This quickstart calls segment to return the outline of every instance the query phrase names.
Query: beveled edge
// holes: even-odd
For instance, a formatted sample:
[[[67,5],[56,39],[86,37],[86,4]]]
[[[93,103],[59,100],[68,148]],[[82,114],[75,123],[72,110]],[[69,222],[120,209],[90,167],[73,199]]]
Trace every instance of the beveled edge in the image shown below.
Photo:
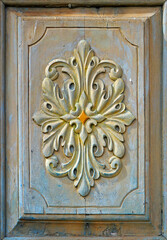
[[[164,0],[102,0],[104,1],[98,0],[88,0],[84,1],[78,0],[1,0],[5,5],[14,6],[43,6],[58,7],[67,6],[71,8],[71,7],[84,6],[147,6],[164,5],[162,4],[166,1]]]
[[[5,63],[4,65],[5,59],[5,8],[4,4],[0,1],[0,235],[3,240],[5,233]]]
[[[167,62],[167,1],[166,1],[163,7],[163,64],[162,69],[163,73],[162,91],[161,89],[162,95],[162,167],[163,171],[162,188],[162,211],[163,216],[162,217],[162,233],[167,239],[167,126],[166,128],[167,120],[167,93],[167,70],[166,66]]]
[[[137,239],[133,237],[128,237],[130,236],[126,237],[125,236],[124,240],[164,240],[166,239],[162,236],[156,237],[158,236],[146,237],[148,238],[142,237],[137,237]],[[34,238],[32,237],[6,237],[8,238],[4,238],[4,240],[34,240]],[[88,237],[68,237],[68,240],[88,240]],[[62,240],[62,237],[50,237],[48,238],[47,239],[48,240]],[[104,240],[104,237],[91,237],[91,240]],[[117,237],[113,238],[112,236],[112,240],[122,240],[122,237]],[[47,240],[45,239],[47,238],[39,237],[38,240]],[[105,237],[105,240],[111,240],[111,237]],[[64,237],[63,239],[65,239]]]
[[[126,237],[125,236],[124,240],[165,240],[165,237],[161,236],[157,237],[158,236],[146,237],[148,238],[142,237],[137,237],[137,239],[133,237],[128,237],[130,236]],[[34,240],[34,238],[32,237],[6,237],[8,238],[4,238],[4,240]],[[63,239],[72,240],[86,240],[89,238],[87,237],[66,237],[68,238],[63,238]],[[62,238],[63,237],[48,237],[47,240],[62,240]],[[91,240],[104,240],[104,237],[91,237]],[[112,240],[122,240],[122,237],[115,237],[114,239],[112,235]],[[46,240],[46,239],[45,237],[39,237],[38,240]],[[111,240],[111,237],[105,237],[105,240]]]

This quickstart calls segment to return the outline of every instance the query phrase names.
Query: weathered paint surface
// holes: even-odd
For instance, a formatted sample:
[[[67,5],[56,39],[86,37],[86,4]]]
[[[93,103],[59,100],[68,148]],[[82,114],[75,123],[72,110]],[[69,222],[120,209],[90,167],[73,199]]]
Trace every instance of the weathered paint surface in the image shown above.
[[[85,29],[81,20],[68,22],[63,15],[63,28],[60,20],[56,21],[50,19],[43,24],[43,18],[39,19],[37,23],[31,18],[25,22],[20,21],[20,32],[19,36],[22,46],[20,52],[20,75],[19,84],[20,88],[19,92],[24,92],[20,99],[21,108],[25,110],[23,115],[24,119],[20,118],[24,126],[29,132],[25,130],[21,138],[27,145],[22,147],[21,154],[25,153],[22,157],[25,161],[30,172],[24,171],[24,210],[26,214],[33,213],[40,214],[44,211],[49,214],[62,214],[66,215],[71,214],[77,215],[92,214],[90,215],[99,214],[144,214],[145,210],[145,194],[144,187],[145,183],[144,172],[144,96],[144,66],[143,57],[144,47],[144,39],[126,32],[130,22],[124,21],[113,22],[105,18],[103,24],[106,28],[102,26],[97,30],[100,20],[92,21],[91,26],[86,20],[84,21]],[[126,85],[125,94],[125,102],[127,106],[133,113],[137,120],[125,134],[126,153],[124,157],[124,161],[123,168],[120,174],[113,179],[101,179],[96,182],[96,186],[85,199],[79,196],[73,188],[73,184],[69,183],[68,178],[55,179],[48,174],[45,168],[45,163],[42,152],[41,137],[41,130],[35,126],[32,120],[33,114],[40,108],[42,91],[41,86],[41,81],[44,77],[44,69],[50,59],[59,58],[67,59],[72,56],[73,50],[81,39],[86,39],[90,44],[100,59],[112,59],[122,67],[124,75],[123,76]],[[139,31],[143,36],[143,22],[138,23],[131,21],[130,26],[132,31]],[[29,74],[29,91],[29,107],[27,104],[28,95],[26,87],[22,88],[23,84],[22,79],[25,83],[25,77]],[[105,83],[109,85],[111,81],[106,75],[102,74],[100,78],[104,78]],[[63,82],[64,75],[55,81],[61,86]],[[112,156],[107,150],[102,157],[108,159]],[[68,161],[61,152],[59,158],[65,162]],[[25,75],[25,71],[28,71],[25,64],[29,64],[29,72]],[[29,49],[27,57],[25,56],[28,43]],[[35,35],[30,32],[36,27]],[[29,144],[26,140],[29,133]],[[38,202],[38,206],[34,206],[34,202]],[[32,204],[30,199],[35,196]],[[67,34],[68,38],[63,37]],[[30,149],[27,151],[28,145]],[[27,123],[26,118],[29,118]],[[62,187],[59,188],[60,183]],[[29,159],[27,158],[29,153]]]
[[[166,68],[167,64],[167,1],[164,5],[163,14],[163,76],[162,95],[162,99],[163,105],[162,112],[163,110],[162,121],[162,142],[163,156],[162,154],[163,160],[163,204],[163,233],[167,238],[167,66]]]
[[[154,6],[161,5],[166,1],[164,0],[116,0],[118,1],[112,0],[102,0],[104,1],[98,0],[87,0],[86,3],[78,0],[36,0],[15,0],[14,3],[19,6],[33,6],[57,6],[68,6],[69,8],[77,6],[100,6],[122,6],[120,5],[126,6],[124,5],[137,6],[144,5],[149,6],[153,5]],[[12,5],[13,5],[13,0],[2,0],[5,4]]]
[[[3,238],[5,234],[5,187],[4,189],[5,183],[5,74],[4,76],[5,69],[5,65],[4,61],[5,45],[4,41],[5,39],[4,35],[5,31],[5,24],[4,20],[5,16],[5,11],[4,6],[1,1],[0,4],[0,238]]]
[[[58,239],[58,237],[72,237],[85,236],[90,237],[95,236],[103,238],[130,239],[161,239],[161,208],[160,204],[161,198],[160,121],[160,92],[161,54],[160,49],[161,37],[159,28],[160,24],[160,8],[137,8],[85,9],[70,9],[36,9],[22,10],[8,9],[7,14],[7,58],[9,70],[6,75],[7,103],[6,115],[7,127],[7,164],[6,168],[7,178],[7,209],[7,224],[6,228],[8,239],[16,237],[22,239],[31,239],[31,237],[45,239]],[[133,113],[137,119],[125,134],[126,153],[124,159],[124,167],[118,176],[113,179],[100,179],[86,199],[80,197],[66,178],[55,179],[46,172],[42,151],[41,132],[32,121],[32,115],[41,106],[41,82],[44,77],[44,68],[51,59],[63,57],[68,58],[77,44],[82,39],[86,39],[93,47],[100,59],[112,59],[122,67],[124,80],[126,85],[125,94],[125,104]],[[107,151],[103,158],[109,158]],[[103,76],[105,81],[110,81]],[[60,78],[59,84],[63,83]]]

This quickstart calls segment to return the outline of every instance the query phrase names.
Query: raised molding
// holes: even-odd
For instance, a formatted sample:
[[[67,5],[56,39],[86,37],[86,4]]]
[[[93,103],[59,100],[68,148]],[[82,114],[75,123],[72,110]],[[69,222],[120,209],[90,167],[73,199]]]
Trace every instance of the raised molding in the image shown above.
[[[163,216],[162,220],[163,232],[164,235],[167,239],[167,126],[166,128],[167,120],[167,67],[166,69],[167,61],[167,2],[165,2],[163,9],[163,76],[162,95],[163,96],[162,99],[163,104],[162,111],[162,159],[163,163],[162,164],[163,174],[163,178],[162,185],[163,183],[162,190],[162,202]]]
[[[17,6],[49,6],[53,7],[58,6],[56,7],[64,6],[68,6],[69,8],[79,6],[145,6],[143,5],[150,6],[148,5],[154,6],[161,5],[166,1],[164,0],[116,0],[118,1],[112,0],[102,0],[104,1],[98,0],[87,0],[86,2],[78,0],[2,0],[3,3],[8,5]]]
[[[5,133],[6,126],[5,121],[5,8],[4,4],[0,1],[0,236],[3,240],[3,238],[5,234],[5,188],[5,156],[6,158],[5,149],[5,140],[6,142]]]
[[[35,37],[28,41],[29,42],[29,50],[30,52],[30,48],[35,45],[38,44],[45,38],[48,33],[49,32],[47,31],[56,30],[58,26],[56,27],[50,27],[49,25],[44,28],[44,24],[42,24],[39,22],[35,22],[35,29],[36,29],[35,33],[39,33],[41,34],[34,34],[33,36],[35,35]],[[124,42],[128,45],[136,49],[136,61],[138,66],[138,54],[139,46],[132,42],[128,39],[128,35],[130,37],[127,33],[127,29],[123,31],[121,28],[122,27],[108,27],[108,29],[116,31],[120,34],[121,37],[123,42]],[[132,189],[123,196],[121,201],[120,202],[117,206],[115,206],[117,209],[122,207],[126,199],[126,197],[128,202],[128,198],[132,193],[134,191],[138,188],[138,183],[137,185],[137,186]],[[52,211],[54,206],[55,208],[56,206],[54,205],[50,205],[47,201],[47,196],[45,196],[39,191],[35,188],[31,187],[31,184],[30,187],[32,190],[37,191],[44,200],[47,206],[48,207],[52,207]],[[43,26],[40,28],[44,31],[38,31],[39,25]],[[24,17],[24,19],[29,19],[29,17]],[[150,16],[154,15],[152,14],[154,13],[150,13]],[[62,15],[62,18],[66,19],[65,15],[64,18]],[[137,70],[137,76],[138,74],[138,68]],[[137,182],[139,181],[139,177],[137,180]],[[140,169],[137,169],[137,173],[139,170]],[[157,11],[159,11],[158,9]],[[86,27],[85,29],[87,29]],[[35,42],[34,40],[35,38]],[[109,23],[109,20],[108,21]],[[139,176],[139,173],[138,174]],[[65,206],[64,207],[65,209]]]
[[[132,42],[130,42],[130,40],[125,37],[125,29],[123,32],[122,29],[119,27],[108,27],[108,30],[114,31],[117,33],[121,40],[123,42],[128,46],[135,49],[136,53],[136,59],[137,67],[138,65],[138,53],[139,47]],[[29,53],[32,46],[37,45],[46,37],[49,32],[50,31],[58,29],[59,25],[57,27],[53,27],[52,28],[53,23],[49,23],[52,24],[50,27],[47,22],[45,29],[42,25],[43,33],[37,29],[35,29],[39,32],[40,32],[39,38],[36,37],[36,41],[32,40],[33,41],[29,43],[29,39],[28,38],[29,48]],[[128,192],[123,196],[122,195],[122,200],[115,206],[113,207],[120,210],[121,207],[125,207],[128,201],[128,198],[132,196],[134,191],[139,188],[138,184],[139,180],[139,169],[137,166],[137,176],[138,176],[137,180],[137,184]],[[60,211],[59,210],[54,204],[52,205],[51,206],[47,200],[47,195],[45,194],[41,194],[41,192],[34,187],[31,186],[31,184],[30,184],[30,188],[40,193],[43,198],[44,199],[45,199],[48,205],[48,207],[50,207],[53,209],[47,209],[46,212],[54,212],[55,214]],[[137,80],[138,78],[138,67],[137,68],[136,66]],[[30,17],[26,16],[28,17],[24,17],[24,19],[30,20]],[[108,210],[108,214],[112,212],[112,208],[109,210]],[[97,214],[99,214],[100,210],[96,210]],[[64,16],[63,15],[64,21],[66,21],[66,17]],[[78,213],[79,211],[76,206],[75,208]],[[138,91],[138,87],[136,85],[136,91]],[[106,209],[107,209],[109,209],[104,207],[104,211],[107,211]],[[66,207],[64,205],[62,208],[66,209]],[[138,119],[138,112],[136,116]],[[79,212],[84,212],[84,209],[81,211]],[[40,21],[38,21],[38,24],[40,24]],[[153,13],[150,12],[151,16]],[[95,23],[92,22],[93,26]],[[99,28],[103,28],[102,26]],[[78,21],[80,20],[79,18]],[[105,22],[104,25],[105,27]],[[84,28],[87,29],[89,28]],[[126,202],[125,204],[123,203]],[[91,211],[90,209],[89,212]]]
[[[154,236],[150,237],[138,237],[137,240],[165,240],[166,238],[162,236]],[[91,237],[91,240],[112,240],[110,239],[115,240],[123,240],[121,239],[123,238],[114,238],[114,232],[112,237],[113,238],[109,237]],[[8,238],[4,238],[4,240],[34,240],[34,238],[32,237],[6,237]],[[87,237],[68,237],[64,239],[71,240],[86,240],[89,238]],[[62,237],[47,237],[47,240],[62,240]],[[124,240],[134,240],[134,235],[133,237],[129,236],[124,238],[123,239]],[[44,237],[39,237],[38,240],[46,240],[46,238]]]

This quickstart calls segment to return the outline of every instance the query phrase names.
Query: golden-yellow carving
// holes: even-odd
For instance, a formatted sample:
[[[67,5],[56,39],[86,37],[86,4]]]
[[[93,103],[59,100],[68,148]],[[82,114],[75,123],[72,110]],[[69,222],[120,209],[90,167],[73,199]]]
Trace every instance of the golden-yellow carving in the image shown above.
[[[83,125],[86,121],[87,120],[89,119],[89,116],[86,115],[84,111],[84,109],[78,118],[82,123]]]
[[[100,60],[94,53],[87,41],[81,40],[74,51],[74,55],[68,60],[56,59],[50,62],[46,68],[45,73],[45,77],[42,84],[43,96],[43,103],[40,111],[34,114],[33,118],[36,123],[41,126],[43,134],[43,144],[42,148],[46,161],[46,168],[51,175],[57,177],[63,177],[67,176],[74,181],[74,184],[81,196],[87,196],[92,186],[94,186],[94,181],[101,176],[106,177],[114,177],[121,171],[121,162],[120,158],[124,157],[125,151],[123,134],[126,126],[130,125],[135,118],[130,111],[126,109],[123,102],[124,94],[124,82],[122,79],[122,70],[120,66],[111,60]],[[109,161],[110,168],[96,159],[103,155],[105,146],[112,152]],[[59,76],[58,67],[69,77],[65,82],[61,91],[56,81]],[[56,156],[56,152],[59,151],[60,145],[64,148],[64,154],[69,158],[68,162],[63,164]],[[99,78],[101,73],[106,73],[106,69],[110,69],[109,76],[111,83],[106,89],[104,81]]]

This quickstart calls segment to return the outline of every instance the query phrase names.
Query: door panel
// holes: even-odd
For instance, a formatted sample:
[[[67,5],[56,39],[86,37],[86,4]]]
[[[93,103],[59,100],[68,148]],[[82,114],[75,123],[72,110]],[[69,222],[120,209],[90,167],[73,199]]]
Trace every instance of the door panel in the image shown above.
[[[86,9],[82,8],[74,9],[22,9],[8,8],[7,15],[6,97],[7,141],[7,231],[9,236],[44,236],[47,240],[49,235],[56,236],[129,236],[158,235],[160,231],[161,186],[160,135],[160,101],[161,59],[160,8],[118,8]],[[81,115],[82,110],[77,114],[70,114],[77,111],[77,106],[86,112],[86,122]],[[98,76],[91,85],[90,81],[93,77],[93,73]],[[57,84],[60,88],[60,92],[54,88],[53,84]],[[42,116],[38,112],[41,108],[44,120],[39,120]],[[116,174],[105,177],[109,171]],[[59,120],[61,127],[54,127]],[[59,76],[54,75],[52,71],[58,71]],[[71,141],[75,145],[71,151]],[[105,163],[106,168],[98,167]],[[62,168],[63,164],[71,167]],[[71,81],[74,88],[70,90]],[[86,75],[89,82],[86,86]],[[67,169],[67,173],[61,174]]]

